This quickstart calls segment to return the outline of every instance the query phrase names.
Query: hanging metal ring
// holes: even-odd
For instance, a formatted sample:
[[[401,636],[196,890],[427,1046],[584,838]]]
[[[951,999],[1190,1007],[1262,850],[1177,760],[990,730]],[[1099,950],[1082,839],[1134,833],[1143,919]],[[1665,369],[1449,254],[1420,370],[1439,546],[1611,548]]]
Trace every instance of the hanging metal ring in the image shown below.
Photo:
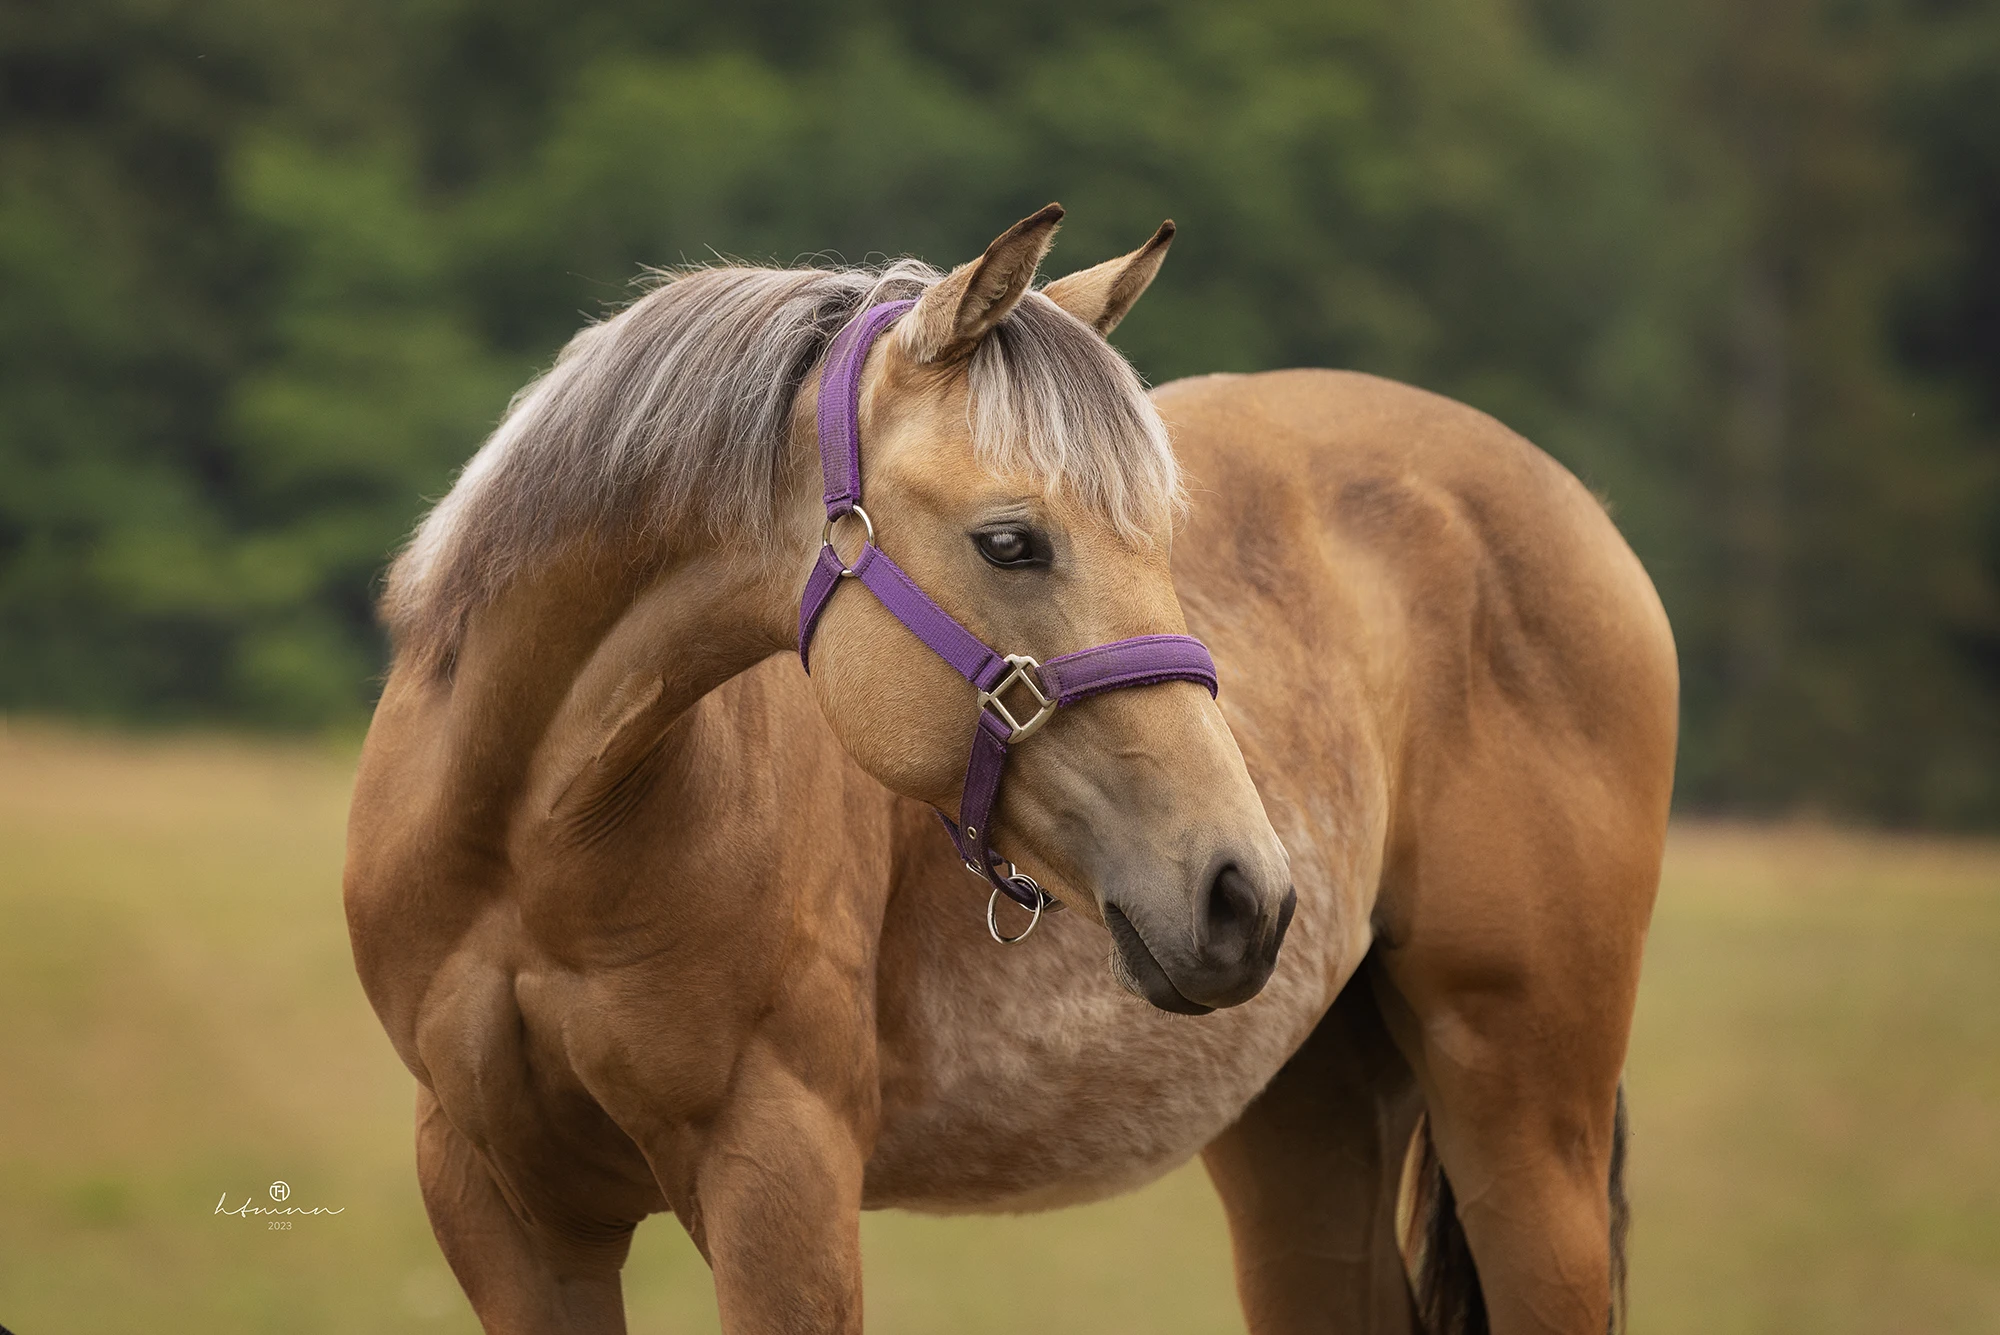
[[[1033,932],[1040,922],[1049,899],[1033,879],[1024,874],[1014,873],[1009,876],[1009,881],[1033,891],[1036,900],[1031,921],[1021,933],[1011,937],[1003,935],[998,928],[995,915],[998,900],[1003,892],[997,887],[990,894],[986,917],[989,933],[996,942],[1005,945],[1011,945],[1024,939]]]

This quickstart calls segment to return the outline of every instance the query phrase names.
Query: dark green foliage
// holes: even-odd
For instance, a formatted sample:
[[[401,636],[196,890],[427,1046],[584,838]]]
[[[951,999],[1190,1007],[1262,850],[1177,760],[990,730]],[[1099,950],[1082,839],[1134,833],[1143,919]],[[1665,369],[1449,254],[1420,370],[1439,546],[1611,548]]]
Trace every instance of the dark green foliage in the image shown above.
[[[742,0],[729,6],[637,0],[324,0],[19,0],[0,11],[0,708],[310,726],[362,717],[383,658],[370,589],[388,554],[526,379],[584,318],[624,299],[642,264],[916,253],[948,265],[1052,197],[1071,206],[1054,272],[1130,248],[1170,214],[1183,228],[1167,272],[1119,335],[1149,377],[1297,364],[1355,365],[1466,398],[1543,443],[1603,494],[1659,583],[1680,636],[1687,685],[1683,799],[1710,806],[1825,809],[1901,821],[2000,824],[2000,4],[1869,0],[1403,0],[930,4],[907,0]]]

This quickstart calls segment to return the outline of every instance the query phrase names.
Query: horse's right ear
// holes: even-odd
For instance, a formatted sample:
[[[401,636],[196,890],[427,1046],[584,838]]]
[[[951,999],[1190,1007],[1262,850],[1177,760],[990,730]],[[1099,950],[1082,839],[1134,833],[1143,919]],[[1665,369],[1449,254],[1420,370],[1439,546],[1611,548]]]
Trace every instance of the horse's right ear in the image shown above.
[[[1147,243],[1134,252],[1058,279],[1044,288],[1044,294],[1071,315],[1108,336],[1156,277],[1176,230],[1173,220],[1166,220]]]
[[[904,350],[919,363],[947,361],[970,352],[984,335],[1008,316],[1029,288],[1065,210],[1053,202],[1007,230],[990,245],[979,259],[961,266],[927,290],[901,323]]]

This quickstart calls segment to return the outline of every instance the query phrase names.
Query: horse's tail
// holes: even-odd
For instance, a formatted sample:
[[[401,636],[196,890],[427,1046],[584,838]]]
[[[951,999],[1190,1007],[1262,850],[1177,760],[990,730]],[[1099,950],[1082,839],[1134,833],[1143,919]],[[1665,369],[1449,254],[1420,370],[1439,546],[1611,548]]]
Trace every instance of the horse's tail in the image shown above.
[[[1427,1115],[1420,1117],[1412,1147],[1416,1157],[1403,1244],[1412,1273],[1420,1325],[1426,1335],[1488,1335],[1489,1326],[1476,1266],[1457,1213],[1454,1192],[1436,1152]],[[1617,1095],[1608,1189],[1610,1278],[1613,1302],[1606,1332],[1613,1335],[1625,1327],[1627,1266],[1625,1250],[1631,1215],[1624,1185],[1628,1124],[1625,1094],[1621,1081]]]
[[[1609,1167],[1609,1252],[1611,1295],[1611,1311],[1607,1327],[1608,1335],[1615,1335],[1626,1327],[1627,1307],[1627,1271],[1626,1246],[1630,1223],[1630,1208],[1624,1183],[1629,1128],[1625,1091],[1621,1080],[1617,1092],[1614,1125],[1614,1134]]]
[[[1454,1193],[1436,1151],[1427,1114],[1420,1116],[1412,1146],[1415,1159],[1409,1179],[1411,1191],[1403,1248],[1412,1274],[1419,1323],[1426,1335],[1487,1335],[1489,1327],[1476,1267],[1457,1212]]]

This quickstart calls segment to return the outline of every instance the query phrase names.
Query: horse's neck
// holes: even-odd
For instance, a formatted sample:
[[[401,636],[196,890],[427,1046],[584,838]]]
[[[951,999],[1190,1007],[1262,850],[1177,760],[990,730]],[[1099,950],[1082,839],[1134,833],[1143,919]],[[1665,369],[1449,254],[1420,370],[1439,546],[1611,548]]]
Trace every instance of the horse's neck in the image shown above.
[[[603,819],[602,802],[642,761],[667,778],[698,782],[685,766],[654,763],[687,743],[687,729],[675,727],[711,690],[787,645],[783,629],[797,602],[784,596],[790,573],[716,550],[672,560],[648,576],[635,576],[633,563],[613,555],[565,560],[523,579],[473,621],[459,650],[451,691],[451,731],[460,811],[519,819],[591,822]]]

